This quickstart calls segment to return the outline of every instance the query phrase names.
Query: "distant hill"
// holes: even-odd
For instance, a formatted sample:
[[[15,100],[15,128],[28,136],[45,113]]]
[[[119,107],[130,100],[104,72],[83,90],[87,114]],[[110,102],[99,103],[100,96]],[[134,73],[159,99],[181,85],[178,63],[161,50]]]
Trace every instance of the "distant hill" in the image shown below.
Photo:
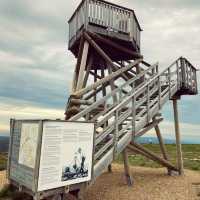
[[[155,137],[141,137],[136,140],[138,143],[145,144],[159,144],[159,142],[157,138]],[[187,140],[183,140],[181,141],[183,145],[184,144],[200,144],[200,141],[196,140],[188,139]],[[176,142],[176,140],[174,139],[164,139],[165,144],[175,144]]]
[[[0,152],[4,153],[8,152],[9,144],[9,137],[4,136],[0,136]]]
[[[5,136],[0,136],[0,152],[5,153],[7,153],[9,148],[9,137]],[[155,137],[141,137],[137,139],[137,142],[143,144],[159,144],[159,142],[157,138]],[[200,142],[192,140],[182,140],[182,144],[200,144]],[[165,144],[176,144],[175,139],[164,139]]]

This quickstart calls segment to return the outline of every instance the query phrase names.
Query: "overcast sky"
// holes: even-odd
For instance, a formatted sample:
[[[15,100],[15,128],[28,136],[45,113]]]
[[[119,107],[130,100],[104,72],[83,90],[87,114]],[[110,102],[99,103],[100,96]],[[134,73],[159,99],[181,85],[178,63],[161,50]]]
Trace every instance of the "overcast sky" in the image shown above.
[[[50,1],[48,0],[1,0],[0,3],[0,102],[0,134],[7,134],[9,131],[9,121],[10,117],[21,118],[63,118],[64,109],[67,99],[72,78],[72,74],[75,64],[75,60],[72,54],[67,50],[68,34],[68,28],[67,21],[80,1],[76,0],[71,1],[67,0]],[[154,63],[159,61],[161,70],[166,67],[179,57],[182,56],[188,58],[197,68],[200,64],[200,0],[170,0],[166,1],[160,0],[113,0],[112,2],[134,9],[141,25],[144,30],[142,33],[142,52],[147,62]],[[182,132],[184,136],[200,138],[200,95],[192,97],[184,97],[180,103],[180,119],[182,123]],[[163,131],[167,137],[173,131],[173,118],[171,106],[169,103],[163,111],[166,121],[163,125]]]

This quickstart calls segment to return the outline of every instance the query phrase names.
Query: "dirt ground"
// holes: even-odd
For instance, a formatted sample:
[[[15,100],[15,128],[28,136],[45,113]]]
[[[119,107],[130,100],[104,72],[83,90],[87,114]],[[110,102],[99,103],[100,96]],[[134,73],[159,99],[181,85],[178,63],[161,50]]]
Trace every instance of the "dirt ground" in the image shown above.
[[[200,173],[188,170],[185,170],[185,174],[183,177],[175,176],[168,176],[166,169],[143,168],[141,167],[132,167],[131,171],[134,178],[134,184],[131,188],[127,186],[123,174],[123,165],[113,165],[113,174],[105,173],[99,178],[97,180],[94,185],[90,188],[86,194],[86,199],[89,200],[200,200]]]
[[[145,168],[139,167],[131,167],[131,171],[134,178],[134,185],[131,187],[127,187],[123,173],[123,165],[119,165],[115,164],[113,167],[113,173],[105,173],[100,177],[97,180],[93,186],[89,188],[85,195],[85,200],[200,200],[200,173],[188,170],[185,170],[185,175],[181,177],[177,176],[168,176],[166,169]],[[0,189],[5,181],[5,172],[0,172]]]

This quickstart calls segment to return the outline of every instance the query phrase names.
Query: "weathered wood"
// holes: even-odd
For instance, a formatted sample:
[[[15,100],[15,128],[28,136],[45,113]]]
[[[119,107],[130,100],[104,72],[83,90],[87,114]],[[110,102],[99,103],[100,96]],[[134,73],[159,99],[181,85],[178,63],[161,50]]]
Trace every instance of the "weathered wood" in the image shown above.
[[[102,92],[103,96],[106,96],[106,85],[104,84],[102,84]],[[105,74],[104,69],[101,69],[101,77],[104,78],[105,76]]]
[[[147,132],[156,126],[161,122],[163,121],[163,118],[155,120],[154,121],[150,123],[139,132],[137,133],[136,137],[140,137],[147,133]]]
[[[87,84],[89,76],[93,61],[93,56],[90,56],[89,58],[88,65],[86,69],[86,72],[83,83],[83,88],[85,88]]]
[[[97,81],[97,74],[98,76],[97,72],[98,74],[97,69],[95,69],[94,72],[94,83],[98,82]],[[94,87],[94,103],[96,101],[97,97],[96,87],[95,89]]]
[[[113,62],[110,58],[99,46],[85,31],[83,34],[85,39],[89,42],[89,43],[98,53],[105,61],[111,65],[113,65]]]
[[[163,138],[162,137],[160,129],[157,123],[155,126],[155,129],[159,143],[161,151],[163,155],[163,157],[165,160],[169,160],[169,159],[166,148],[164,142]],[[168,173],[170,176],[171,172],[171,171],[168,167]],[[154,121],[157,119],[153,118],[153,122]]]
[[[92,90],[105,83],[108,82],[113,79],[119,76],[124,72],[128,70],[142,61],[143,60],[139,59],[137,60],[133,63],[132,63],[129,65],[116,71],[117,72],[113,72],[110,76],[104,78],[99,81],[98,81],[95,83],[74,93],[73,95],[77,96],[81,96],[86,93]]]
[[[107,45],[116,49],[119,51],[121,51],[132,56],[136,59],[141,58],[142,58],[144,57],[140,54],[130,50],[116,43],[112,42],[112,41],[102,37],[99,35],[88,31],[89,36],[90,35],[97,40],[98,40],[102,42]]]
[[[177,165],[179,172],[180,175],[183,175],[184,173],[183,161],[182,150],[181,143],[180,132],[179,121],[178,110],[177,99],[173,99],[173,105],[174,115],[175,131],[176,138],[177,154]]]
[[[125,73],[124,71],[121,75],[122,78],[126,81],[130,80],[132,78],[136,76],[130,74],[127,70]],[[115,70],[113,71],[116,71],[122,68],[123,67],[125,67],[123,64],[121,68],[115,65],[111,67]]]
[[[128,154],[127,149],[124,149],[124,151],[122,153],[124,164],[125,176],[128,186],[132,186],[133,185],[133,181],[130,169],[128,158]]]
[[[84,78],[84,73],[86,69],[86,65],[88,54],[89,48],[89,44],[86,40],[84,43],[83,51],[82,53],[80,67],[78,77],[76,91],[79,90],[83,88]]]
[[[84,39],[85,38],[81,37],[81,41],[79,47],[78,58],[76,66],[74,72],[72,87],[72,93],[75,92],[77,83],[78,75],[81,62],[81,56],[83,51],[84,43]]]
[[[90,105],[94,102],[86,100],[75,99],[71,99],[70,102],[71,105]]]
[[[150,159],[160,163],[162,165],[171,169],[172,170],[177,171],[179,170],[168,161],[158,156],[154,153],[148,150],[140,145],[135,143],[130,143],[132,144],[128,146],[128,148],[134,151],[139,151],[137,152],[149,158]]]

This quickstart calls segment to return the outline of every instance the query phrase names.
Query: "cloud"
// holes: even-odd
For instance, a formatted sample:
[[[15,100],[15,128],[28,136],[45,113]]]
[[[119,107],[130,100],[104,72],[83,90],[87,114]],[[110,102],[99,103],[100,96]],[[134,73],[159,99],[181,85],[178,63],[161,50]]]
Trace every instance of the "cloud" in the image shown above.
[[[72,80],[72,76],[76,61],[73,55],[67,50],[68,36],[68,28],[67,21],[74,11],[77,6],[80,2],[79,0],[69,1],[64,0],[49,2],[49,0],[37,0],[33,1],[27,0],[4,0],[0,2],[0,85],[0,110],[10,107],[11,112],[1,111],[0,115],[0,122],[3,121],[5,125],[1,125],[0,132],[4,132],[8,123],[10,117],[17,113],[16,116],[32,117],[36,113],[41,119],[46,108],[51,118],[50,111],[59,112],[64,109],[70,91]],[[199,11],[200,7],[200,0],[171,0],[167,1],[151,0],[128,0],[124,1],[118,0],[111,1],[134,9],[144,30],[142,33],[142,53],[147,61],[151,63],[160,62],[160,70],[168,66],[177,58],[182,55],[188,58],[197,67],[200,63],[199,51],[200,43],[199,35],[200,31],[199,23],[200,17]],[[200,123],[198,114],[200,111],[198,107],[199,97],[184,97],[182,102],[180,103],[181,119],[184,123]],[[171,109],[168,105],[164,110],[164,115],[168,121],[172,120]],[[23,113],[23,107],[31,109],[32,115],[27,115],[27,110]],[[5,112],[3,117],[1,113]]]
[[[199,132],[200,128],[200,126],[199,124],[197,125],[186,123],[180,123],[180,131],[181,139],[184,140],[195,141],[200,142]],[[175,132],[174,123],[170,121],[165,121],[161,123],[160,122],[160,127],[163,138],[171,139],[175,139]],[[146,136],[156,136],[156,135],[155,131],[152,130],[148,132]]]
[[[18,119],[64,119],[64,113],[63,109],[59,109],[40,107],[40,106],[36,104],[34,105],[30,105],[30,103],[25,101],[13,101],[12,99],[6,98],[8,99],[4,99],[4,103],[0,102],[0,111],[1,109],[0,116],[0,134],[8,134],[9,128],[9,119],[13,118]]]

